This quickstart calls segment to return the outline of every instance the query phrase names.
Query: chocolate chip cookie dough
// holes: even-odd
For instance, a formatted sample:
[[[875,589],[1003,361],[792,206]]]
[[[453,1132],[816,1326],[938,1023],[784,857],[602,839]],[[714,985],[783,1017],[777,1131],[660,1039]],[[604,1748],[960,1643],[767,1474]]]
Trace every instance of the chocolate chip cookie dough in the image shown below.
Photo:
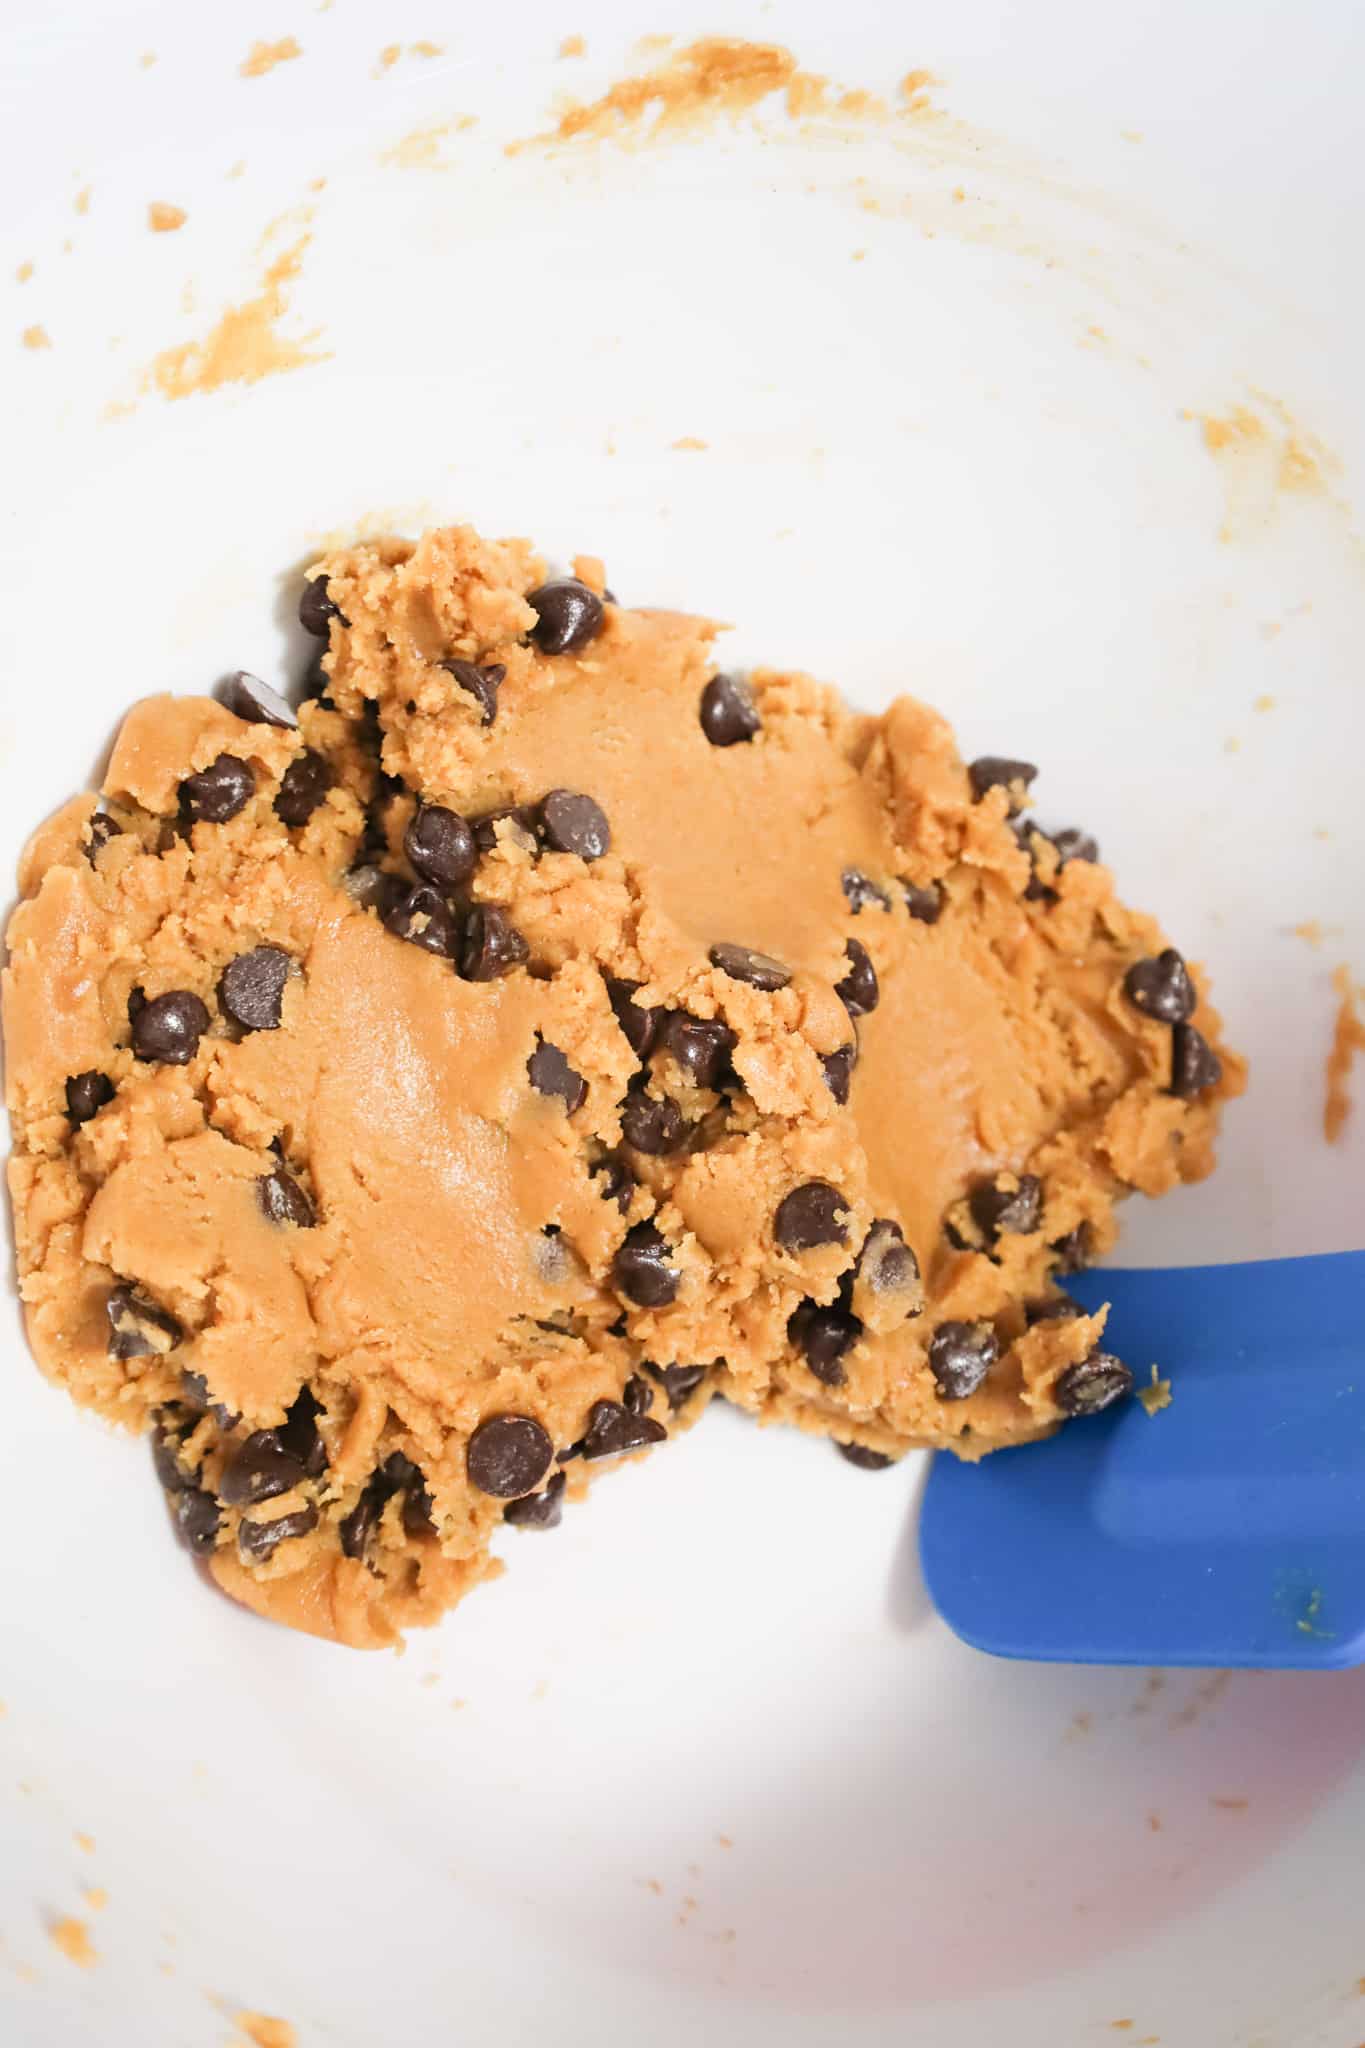
[[[1030,763],[989,757],[964,766],[942,718],[907,697],[870,719],[797,673],[718,673],[707,620],[617,605],[593,559],[552,580],[528,546],[455,529],[332,553],[314,567],[299,612],[320,650],[299,712],[254,677],[235,676],[218,700],[151,698],[128,716],[102,791],[69,803],[26,850],[3,991],[22,1297],[38,1362],[79,1401],[152,1435],[156,1468],[183,1540],[234,1598],[293,1626],[366,1647],[436,1617],[489,1572],[498,1525],[548,1529],[593,1472],[690,1424],[713,1395],[830,1437],[864,1465],[931,1443],[974,1457],[1108,1405],[1132,1380],[1058,1282],[1112,1245],[1116,1200],[1208,1173],[1221,1100],[1242,1086],[1199,981],[1150,919],[1121,907],[1090,838],[1032,824]]]

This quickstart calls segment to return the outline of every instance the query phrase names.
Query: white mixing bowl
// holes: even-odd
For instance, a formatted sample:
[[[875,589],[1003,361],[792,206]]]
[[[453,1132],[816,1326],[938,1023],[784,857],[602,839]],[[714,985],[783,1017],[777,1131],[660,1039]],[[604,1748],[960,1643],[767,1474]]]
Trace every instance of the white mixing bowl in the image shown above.
[[[954,717],[966,748],[1038,759],[1043,815],[1096,830],[1124,888],[1201,960],[1254,1074],[1213,1182],[1129,1214],[1125,1258],[1189,1262],[1358,1245],[1365,1216],[1365,1105],[1336,1148],[1320,1129],[1335,966],[1365,976],[1365,564],[1351,506],[1365,451],[1360,7],[1256,0],[1041,0],[895,9],[872,0],[679,0],[653,18],[618,0],[458,9],[448,0],[278,0],[242,9],[10,0],[4,53],[5,549],[0,614],[0,865],[8,874],[28,826],[88,777],[132,698],[297,664],[296,571],[329,530],[405,530],[452,517],[602,555],[623,601],[688,604],[737,622],[732,659],[805,665],[871,708],[910,687]],[[304,2048],[446,2043],[669,2048],[1099,2048],[1350,2048],[1365,2035],[1360,1845],[1365,1833],[1365,1674],[1227,1678],[998,1666],[958,1646],[927,1610],[916,1572],[912,1471],[871,1476],[720,1410],[675,1450],[608,1481],[551,1539],[507,1541],[512,1573],[397,1661],[292,1638],[209,1596],[173,1545],[145,1451],[80,1418],[33,1370],[11,1305],[0,1365],[0,2037],[7,2045],[224,2043],[240,2007],[289,2017]],[[888,102],[790,120],[772,95],[741,119],[713,104],[690,127],[504,149],[716,30],[793,50],[803,68]],[[99,1962],[82,1970],[46,1938],[62,1915],[84,1919]],[[183,225],[152,232],[150,203],[184,209]]]

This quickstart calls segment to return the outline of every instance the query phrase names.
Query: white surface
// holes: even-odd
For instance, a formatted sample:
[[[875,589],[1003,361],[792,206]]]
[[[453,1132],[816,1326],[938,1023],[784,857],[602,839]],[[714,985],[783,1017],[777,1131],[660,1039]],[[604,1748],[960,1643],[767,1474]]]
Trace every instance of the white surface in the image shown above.
[[[325,529],[457,517],[603,555],[626,601],[678,600],[739,622],[734,658],[802,662],[871,706],[908,685],[951,712],[967,746],[1041,760],[1040,816],[1094,826],[1125,887],[1203,959],[1255,1074],[1213,1185],[1129,1214],[1127,1257],[1186,1260],[1331,1248],[1361,1241],[1363,1125],[1333,1154],[1318,1131],[1335,962],[1365,974],[1361,555],[1349,504],[1364,456],[1358,89],[1365,25],[1350,5],[1184,4],[818,8],[788,0],[647,19],[602,0],[479,11],[414,0],[370,10],[13,4],[4,38],[5,563],[0,628],[0,866],[8,872],[26,826],[84,779],[131,698],[293,660],[280,592]],[[1365,2033],[1357,1849],[1365,1819],[1365,1675],[1208,1681],[997,1666],[956,1646],[925,1611],[914,1563],[912,1475],[870,1477],[724,1413],[648,1468],[611,1481],[552,1538],[509,1544],[513,1573],[401,1659],[366,1659],[277,1633],[209,1597],[171,1543],[144,1455],[79,1418],[33,1372],[12,1316],[0,1366],[0,2037],[7,2045],[223,2043],[237,2004],[288,2015],[313,2043],[818,2044],[1049,2048],[1159,2036],[1164,2048],[1351,2048]],[[718,131],[672,148],[503,155],[503,141],[544,128],[556,92],[593,92],[628,69],[629,34],[688,21],[788,43],[807,66],[880,91],[925,64],[955,125],[885,137]],[[266,223],[307,202],[314,234],[281,331],[321,330],[319,365],[180,403],[138,394],[145,364],[257,287]],[[1289,495],[1227,477],[1186,412],[1223,414],[1267,392],[1339,459],[1329,492]],[[381,163],[404,132],[466,112],[439,172]],[[47,1920],[84,1914],[102,1961],[83,1975],[46,1942]],[[297,34],[305,56],[253,82],[235,74],[251,40]],[[422,37],[447,49],[372,77],[381,43]],[[150,199],[189,209],[179,234],[147,233]],[[1330,929],[1320,952],[1290,934],[1306,918]],[[588,59],[556,62],[559,37],[578,31]],[[16,346],[39,321],[53,348]]]

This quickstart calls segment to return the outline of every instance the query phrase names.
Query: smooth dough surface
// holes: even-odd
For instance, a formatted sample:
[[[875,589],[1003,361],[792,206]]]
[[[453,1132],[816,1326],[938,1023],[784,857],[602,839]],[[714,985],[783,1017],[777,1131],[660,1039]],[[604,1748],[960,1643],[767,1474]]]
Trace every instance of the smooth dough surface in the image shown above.
[[[1056,1279],[1112,1246],[1116,1200],[1208,1174],[1221,1101],[1243,1085],[1194,968],[1176,1024],[1131,999],[1168,944],[1152,919],[1124,908],[1091,848],[1031,828],[1021,786],[967,772],[945,720],[908,696],[869,719],[799,673],[750,677],[756,732],[714,745],[701,717],[716,630],[702,618],[601,604],[599,629],[573,652],[541,653],[531,596],[546,576],[531,548],[455,528],[334,553],[315,566],[332,604],[325,655],[296,728],[244,719],[209,699],[151,698],[128,715],[102,793],[73,800],[29,843],[4,984],[12,1184],[23,1300],[38,1362],[79,1401],[157,1437],[158,1468],[181,1527],[226,1591],[276,1620],[367,1647],[438,1615],[495,1567],[489,1545],[503,1518],[549,1525],[591,1472],[693,1421],[712,1395],[878,1454],[945,1444],[968,1456],[1047,1433],[1082,1403],[1069,1393],[1101,1350],[1104,1317],[1070,1312]],[[486,821],[471,873],[420,899],[408,849],[419,804]],[[138,1052],[139,1008],[168,993],[198,997],[208,1021],[181,1063]],[[224,995],[229,968],[263,948],[285,957],[277,1021],[249,1029]],[[546,796],[588,795],[609,821],[608,849],[562,850]],[[186,778],[208,776],[210,810],[227,761],[246,799],[220,823],[187,811]],[[471,980],[479,931],[518,933],[505,972]],[[754,984],[716,947],[772,956]],[[583,558],[575,574],[600,594],[602,565]],[[462,663],[502,677],[472,689]]]

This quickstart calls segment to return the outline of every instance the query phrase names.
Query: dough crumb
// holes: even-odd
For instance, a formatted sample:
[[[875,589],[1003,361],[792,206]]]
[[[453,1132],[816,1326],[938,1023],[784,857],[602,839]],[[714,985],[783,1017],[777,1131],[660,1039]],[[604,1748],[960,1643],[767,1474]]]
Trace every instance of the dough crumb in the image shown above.
[[[418,126],[381,153],[380,161],[383,165],[401,169],[439,170],[448,168],[451,160],[443,156],[441,146],[446,137],[467,131],[477,125],[477,116],[463,115],[447,121],[436,121]]]
[[[1171,1405],[1172,1395],[1171,1381],[1160,1376],[1158,1367],[1154,1363],[1151,1367],[1151,1380],[1149,1385],[1137,1391],[1136,1398],[1150,1418]]]
[[[52,347],[51,339],[45,328],[39,324],[34,324],[24,330],[21,337],[24,347],[30,350],[44,350]]]
[[[153,201],[148,205],[148,223],[151,230],[158,233],[174,232],[183,226],[188,216],[183,208],[167,202]]]
[[[582,57],[586,54],[587,47],[585,38],[580,34],[572,34],[564,37],[559,46],[558,55],[560,59],[570,59]]]
[[[93,188],[87,185],[77,193],[74,202],[74,211],[82,217],[88,214]]]
[[[30,261],[24,261],[18,265],[15,273],[16,281],[22,284],[30,280],[34,274],[34,264]]]
[[[328,353],[310,346],[319,338],[315,329],[295,341],[279,333],[279,323],[289,307],[288,288],[297,280],[310,236],[306,231],[268,265],[258,294],[223,312],[204,338],[165,349],[153,360],[143,384],[170,400],[180,400],[195,394],[212,392],[230,384],[253,384],[270,375],[300,368],[326,359]]]
[[[304,53],[294,36],[287,36],[274,42],[255,41],[239,68],[239,75],[244,78],[255,78],[263,76],[280,64],[300,57]]]
[[[681,451],[702,451],[708,449],[709,444],[705,439],[688,435],[674,440],[671,445],[674,450]]]
[[[922,67],[908,71],[900,82],[899,91],[909,111],[926,111],[929,106],[928,88],[939,82],[931,71]]]
[[[411,58],[431,59],[442,55],[444,46],[428,40],[421,40],[408,44],[406,52],[400,43],[391,43],[380,50],[372,77],[381,77],[395,66],[405,54]]]
[[[1324,1135],[1328,1144],[1337,1144],[1345,1132],[1353,1107],[1350,1079],[1356,1053],[1365,1050],[1365,1025],[1358,1008],[1359,990],[1353,985],[1348,966],[1341,964],[1332,978],[1339,1002],[1332,1043],[1326,1060],[1323,1120]]]
[[[57,1921],[49,1931],[51,1941],[68,1960],[82,1968],[93,1968],[99,1957],[89,1937],[89,1932],[84,1922],[74,1917],[68,1916]]]
[[[295,2027],[286,2020],[243,2009],[236,2014],[235,2022],[255,2048],[297,2048],[298,2035]]]
[[[594,102],[567,107],[552,130],[528,139],[536,144],[613,139],[621,143],[650,142],[677,135],[696,135],[724,120],[736,121],[772,103],[794,121],[833,115],[851,124],[884,123],[892,116],[885,99],[864,90],[832,87],[827,78],[801,69],[791,51],[782,46],[730,37],[702,37],[674,52],[667,49],[673,38],[645,37],[635,46],[639,59],[655,58],[654,67],[621,78]],[[910,72],[902,82],[899,118],[917,118],[930,109],[925,90],[928,73]],[[510,155],[526,145],[514,141],[506,146]],[[561,55],[582,54],[562,46]]]
[[[94,1854],[96,1847],[96,1843],[94,1837],[87,1833],[77,1831],[73,1836],[74,1845],[85,1854]]]
[[[157,54],[153,51],[146,51],[139,57],[139,64],[142,69],[151,69],[157,62]]]

